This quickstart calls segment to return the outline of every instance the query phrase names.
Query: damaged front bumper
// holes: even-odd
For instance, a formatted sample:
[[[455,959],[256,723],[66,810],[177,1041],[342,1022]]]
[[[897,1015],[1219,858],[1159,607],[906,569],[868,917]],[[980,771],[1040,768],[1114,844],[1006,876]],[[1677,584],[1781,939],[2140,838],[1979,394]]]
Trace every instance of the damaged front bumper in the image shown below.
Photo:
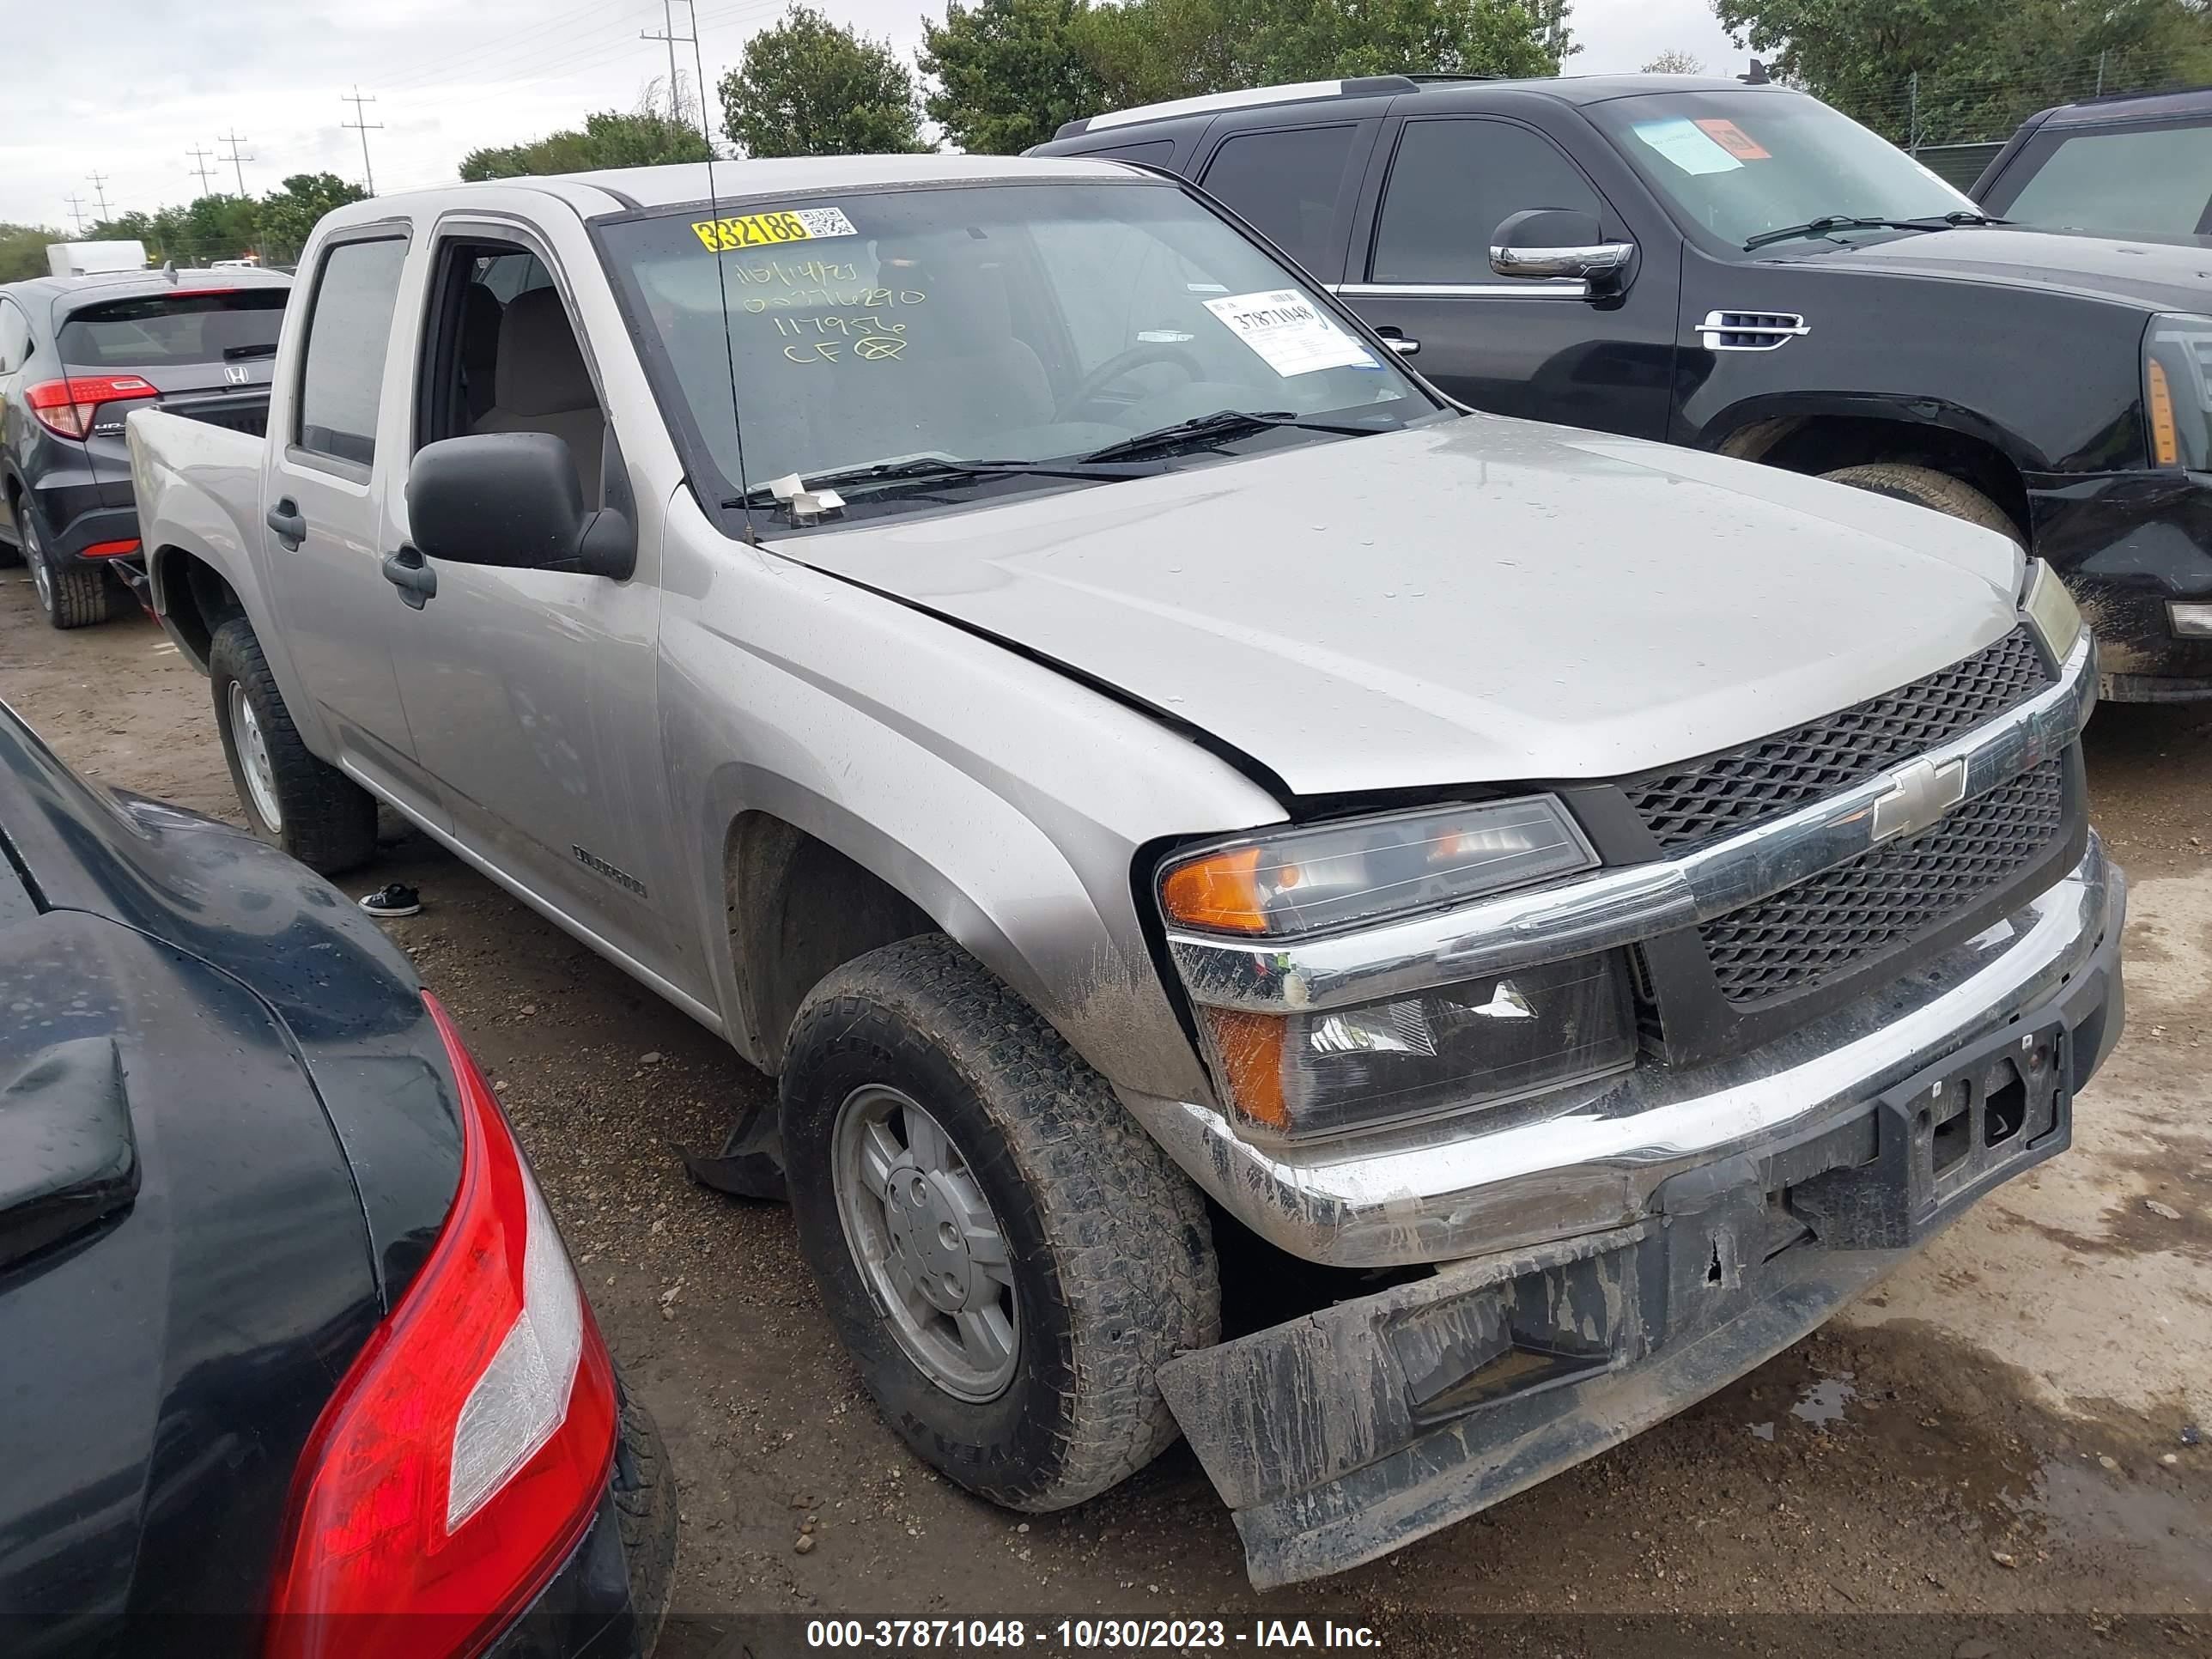
[[[1124,1095],[1130,1106],[1221,1204],[1262,1237],[1310,1259],[1348,1266],[1446,1261],[1432,1275],[1170,1362],[1158,1376],[1170,1407],[1236,1518],[1256,1586],[1287,1583],[1354,1566],[1501,1500],[1692,1404],[1807,1334],[1984,1194],[2069,1145],[2073,1098],[2118,1041],[2124,1006],[2118,955],[2125,884],[2093,836],[2077,867],[2038,899],[1903,985],[1753,1054],[1668,1080],[1635,1079],[1580,1108],[1473,1134],[1437,1125],[1383,1144],[1264,1150],[1235,1136],[1205,1109]]]
[[[2029,475],[2027,483],[2034,549],[2065,580],[2097,636],[2101,672],[2100,696],[2108,701],[2170,702],[2212,699],[2212,638],[2179,634],[2169,606],[2212,604],[2212,475],[2172,471],[2092,475]]]

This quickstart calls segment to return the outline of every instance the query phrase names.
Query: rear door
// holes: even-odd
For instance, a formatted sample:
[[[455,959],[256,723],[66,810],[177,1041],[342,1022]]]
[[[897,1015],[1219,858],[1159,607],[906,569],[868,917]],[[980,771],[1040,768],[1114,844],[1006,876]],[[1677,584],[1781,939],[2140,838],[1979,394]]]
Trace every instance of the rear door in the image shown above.
[[[382,574],[382,480],[404,476],[408,459],[404,443],[381,442],[380,433],[407,430],[408,376],[404,364],[388,374],[391,337],[410,252],[411,228],[404,222],[356,229],[323,244],[301,301],[307,307],[302,348],[272,407],[261,496],[264,520],[246,529],[265,538],[264,580],[286,635],[285,646],[337,752],[325,756],[395,795],[434,821],[444,815],[421,786],[389,647],[393,590]]]
[[[1679,239],[1664,222],[1632,226],[1565,149],[1534,125],[1499,114],[1406,118],[1382,138],[1382,183],[1360,211],[1341,295],[1448,395],[1488,411],[1662,439],[1667,433],[1680,275]],[[1542,208],[1577,210],[1595,216],[1607,239],[1636,240],[1640,250],[1622,292],[1598,295],[1583,280],[1498,276],[1488,262],[1493,231],[1512,213]]]

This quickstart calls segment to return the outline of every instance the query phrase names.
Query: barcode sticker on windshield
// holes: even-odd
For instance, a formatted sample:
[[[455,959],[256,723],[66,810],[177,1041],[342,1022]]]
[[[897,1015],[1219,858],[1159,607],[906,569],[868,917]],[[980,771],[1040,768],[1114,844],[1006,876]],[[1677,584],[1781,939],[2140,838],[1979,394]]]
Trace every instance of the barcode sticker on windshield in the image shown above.
[[[1242,295],[1203,301],[1206,308],[1232,331],[1280,376],[1285,378],[1327,368],[1342,367],[1378,368],[1376,359],[1308,298],[1294,290],[1277,290]]]
[[[708,250],[721,251],[781,245],[799,241],[857,235],[857,230],[841,210],[832,207],[754,214],[693,222],[691,228]]]

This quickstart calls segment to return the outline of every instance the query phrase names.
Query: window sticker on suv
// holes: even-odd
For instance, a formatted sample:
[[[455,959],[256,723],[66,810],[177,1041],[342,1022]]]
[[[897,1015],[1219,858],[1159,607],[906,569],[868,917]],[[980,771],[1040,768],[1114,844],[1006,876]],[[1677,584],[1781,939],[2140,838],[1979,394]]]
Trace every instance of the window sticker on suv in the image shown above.
[[[1772,159],[1771,153],[1745,132],[1734,121],[1723,118],[1711,118],[1697,119],[1695,125],[1712,138],[1737,160],[1746,161]]]
[[[1252,293],[1204,301],[1206,307],[1284,379],[1332,367],[1376,368],[1374,357],[1301,295],[1291,289]]]
[[[1723,173],[1740,168],[1744,163],[1717,137],[1690,119],[1679,117],[1637,123],[1630,129],[1639,141],[1683,172],[1692,174]]]
[[[710,252],[857,235],[857,230],[840,209],[833,207],[739,216],[691,223],[691,228]]]

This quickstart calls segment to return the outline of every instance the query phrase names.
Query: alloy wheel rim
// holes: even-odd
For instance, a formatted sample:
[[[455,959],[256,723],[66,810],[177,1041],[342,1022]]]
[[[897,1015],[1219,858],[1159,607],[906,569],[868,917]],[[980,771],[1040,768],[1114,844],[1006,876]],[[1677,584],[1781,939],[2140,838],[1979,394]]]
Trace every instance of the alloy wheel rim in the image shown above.
[[[28,521],[27,508],[19,507],[19,516],[23,518],[22,545],[31,574],[36,596],[42,610],[51,614],[54,605],[52,578],[34,529]]]
[[[282,832],[283,813],[277,797],[273,766],[260,722],[241,684],[234,680],[228,689],[228,708],[251,805],[271,832]]]
[[[1012,1382],[1020,1356],[1022,1327],[1005,1233],[963,1154],[939,1123],[910,1096],[884,1085],[867,1085],[854,1091],[839,1108],[833,1134],[832,1183],[845,1236],[857,1267],[903,1352],[936,1387],[960,1399],[977,1403],[998,1397]]]

